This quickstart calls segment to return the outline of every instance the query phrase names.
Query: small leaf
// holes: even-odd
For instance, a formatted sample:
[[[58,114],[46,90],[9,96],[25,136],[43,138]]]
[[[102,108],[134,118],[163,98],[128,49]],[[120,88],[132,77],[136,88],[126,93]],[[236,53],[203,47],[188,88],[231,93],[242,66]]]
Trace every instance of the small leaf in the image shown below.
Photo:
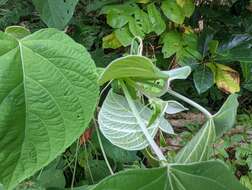
[[[154,3],[150,3],[152,4],[148,4],[147,7],[148,15],[150,20],[151,26],[154,32],[158,35],[162,34],[165,31],[166,27],[165,21],[163,19],[160,13],[157,9]]]
[[[165,36],[163,40],[164,46],[163,44],[162,53],[163,53],[165,58],[167,58],[171,56],[181,50],[182,46],[183,46],[182,41],[182,37],[180,33],[176,32],[168,32]]]
[[[230,95],[221,108],[214,116],[213,119],[216,127],[216,134],[218,137],[223,135],[223,134],[234,126],[236,120],[237,110],[239,104],[237,99],[238,95],[234,94],[233,94],[231,95]]]
[[[182,24],[184,22],[185,16],[182,8],[177,4],[176,0],[164,0],[162,3],[162,4],[161,8],[163,12],[166,16],[168,18],[172,21],[178,24]]]
[[[31,34],[29,30],[23,27],[19,26],[9,26],[11,27],[7,27],[5,30],[5,33],[9,34],[18,39],[21,39]]]
[[[208,65],[212,70],[215,74],[215,81],[218,87],[218,88],[227,93],[235,93],[240,91],[240,77],[238,72],[227,66],[220,64],[208,64]]]
[[[214,85],[214,75],[211,70],[211,69],[206,66],[201,66],[197,67],[193,74],[193,76],[194,84],[196,88],[198,93],[200,94],[205,92]]]
[[[206,123],[200,130],[184,148],[178,152],[175,159],[177,164],[178,163],[191,163],[200,161],[204,161],[208,160],[210,156],[212,151],[212,147],[211,147],[214,142],[216,137],[214,121],[211,119],[206,122]]]
[[[35,7],[40,14],[42,20],[46,23],[48,27],[53,27],[62,30],[68,23],[72,17],[76,6],[78,2],[78,0],[70,0],[72,1],[66,0],[32,0],[33,3]]]
[[[189,109],[183,106],[183,105],[176,101],[172,100],[168,101],[167,102],[167,106],[165,112],[168,114],[176,114],[180,112],[182,112],[187,110]]]
[[[126,25],[129,21],[129,18],[131,18],[127,15],[110,14],[108,14],[106,18],[107,18],[107,24],[113,28],[121,28]]]
[[[102,42],[103,40],[102,46],[104,49],[109,48],[116,49],[122,46],[122,45],[118,39],[117,38],[114,32],[110,34],[104,37],[103,36]]]
[[[191,67],[187,66],[183,66],[185,67],[182,67],[174,69],[167,71],[163,71],[163,73],[165,73],[169,78],[168,80],[170,81],[180,79],[182,80],[187,79],[191,72]]]
[[[134,79],[144,80],[153,79],[168,78],[166,74],[162,73],[156,66],[154,66],[151,60],[143,56],[131,55],[120,58],[119,58],[111,62],[100,77],[99,80],[99,84],[101,85],[111,80],[115,79],[128,78],[130,77]]]
[[[128,150],[140,150],[146,148],[149,144],[142,131],[138,124],[137,120],[131,110],[126,99],[122,96],[116,94],[110,91],[103,104],[98,116],[98,121],[102,134],[113,144],[121,148]],[[142,117],[142,119],[148,127],[149,120],[153,113],[150,109],[145,106],[143,106],[140,102],[136,101],[138,111]],[[152,125],[147,128],[151,136],[154,138],[160,125],[166,125],[167,123],[163,118],[159,118]],[[173,132],[172,128],[168,131]],[[160,122],[158,120],[164,120],[164,121]]]
[[[121,44],[125,47],[129,46],[129,44],[130,46],[134,37],[130,32],[128,26],[125,26],[125,27],[118,29],[114,31],[116,37]]]

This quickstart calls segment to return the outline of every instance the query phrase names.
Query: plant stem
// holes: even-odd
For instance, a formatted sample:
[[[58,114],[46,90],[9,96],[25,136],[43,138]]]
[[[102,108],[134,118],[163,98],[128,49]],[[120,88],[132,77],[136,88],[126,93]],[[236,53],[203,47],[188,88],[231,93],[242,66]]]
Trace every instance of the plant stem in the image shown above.
[[[126,98],[128,102],[130,108],[135,116],[140,127],[151,147],[157,156],[159,160],[161,163],[161,165],[163,161],[166,161],[166,159],[162,152],[154,140],[149,133],[146,127],[144,122],[143,122],[141,117],[132,98],[126,86],[123,81],[120,81],[120,83],[124,92]]]
[[[200,111],[205,114],[208,119],[212,118],[213,117],[211,113],[203,107],[195,102],[184,96],[174,91],[169,88],[168,87],[167,92],[170,94],[182,100],[187,103],[196,108]]]
[[[114,176],[114,173],[107,158],[106,153],[104,149],[100,135],[100,134],[97,123],[96,122],[95,118],[93,118],[93,123],[94,121],[95,128],[97,135],[100,147],[105,161],[108,168],[112,176],[113,174]]]

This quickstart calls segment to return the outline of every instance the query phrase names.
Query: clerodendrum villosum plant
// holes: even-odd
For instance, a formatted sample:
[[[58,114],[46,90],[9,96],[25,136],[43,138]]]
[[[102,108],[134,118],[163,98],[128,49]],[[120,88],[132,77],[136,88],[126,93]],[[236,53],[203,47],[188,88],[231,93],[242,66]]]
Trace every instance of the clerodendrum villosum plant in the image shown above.
[[[246,189],[234,177],[223,162],[216,160],[210,160],[212,150],[212,146],[215,140],[234,125],[238,105],[237,96],[234,94],[230,95],[218,113],[213,115],[204,108],[195,102],[170,89],[170,83],[176,79],[186,79],[192,70],[188,66],[168,71],[161,71],[153,64],[151,60],[141,55],[141,49],[137,55],[129,55],[115,60],[106,68],[100,76],[99,80],[100,86],[112,80],[118,84],[116,90],[112,88],[106,98],[99,113],[98,120],[101,132],[109,141],[115,145],[127,150],[141,150],[150,146],[160,162],[161,167],[153,169],[139,169],[126,171],[113,175],[102,181],[94,187],[94,190],[102,190],[106,189],[121,190],[151,190],[155,189],[174,190],[242,190]],[[162,152],[154,140],[155,135],[159,129],[169,134],[174,134],[172,127],[164,117],[165,113],[172,114],[180,112],[187,109],[181,104],[174,100],[164,101],[158,97],[167,93],[195,107],[206,115],[207,121],[201,129],[195,136],[177,155],[173,163],[168,163]]]

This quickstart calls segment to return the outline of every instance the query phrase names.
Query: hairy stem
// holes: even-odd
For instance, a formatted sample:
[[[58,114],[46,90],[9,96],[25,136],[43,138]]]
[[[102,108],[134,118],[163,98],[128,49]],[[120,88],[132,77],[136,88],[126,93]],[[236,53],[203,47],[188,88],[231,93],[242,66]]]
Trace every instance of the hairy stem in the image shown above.
[[[173,96],[174,96],[182,100],[187,103],[196,108],[200,111],[205,114],[208,119],[212,118],[213,117],[211,113],[203,107],[195,102],[184,96],[174,91],[169,88],[168,90],[167,88],[167,92]]]
[[[138,123],[141,128],[141,129],[150,145],[152,149],[153,150],[160,161],[166,161],[166,159],[162,152],[154,140],[149,133],[146,127],[144,122],[143,122],[141,117],[136,107],[135,103],[132,98],[126,86],[122,80],[120,83],[124,92],[126,98],[128,102],[129,106],[136,118]],[[162,165],[162,162],[161,163]]]

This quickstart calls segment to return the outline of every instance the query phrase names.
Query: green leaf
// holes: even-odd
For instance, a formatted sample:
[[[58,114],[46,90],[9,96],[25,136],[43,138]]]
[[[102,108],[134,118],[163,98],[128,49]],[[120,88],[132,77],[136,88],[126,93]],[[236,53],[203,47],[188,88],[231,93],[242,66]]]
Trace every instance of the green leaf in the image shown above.
[[[194,1],[192,0],[176,0],[177,4],[182,8],[183,12],[186,17],[190,17],[193,13],[195,8]]]
[[[53,27],[62,30],[68,23],[72,17],[76,6],[78,2],[78,0],[32,0],[33,3],[35,7],[40,14],[41,19],[46,23],[48,27]]]
[[[187,110],[189,109],[183,106],[183,105],[178,102],[173,100],[169,100],[168,102],[167,100],[167,106],[165,112],[168,114],[176,114]]]
[[[179,151],[179,152],[176,156],[175,161],[176,159],[176,163],[191,163],[200,161],[204,161],[208,160],[212,151],[211,147],[214,142],[216,137],[214,121],[211,119],[206,122],[206,123],[201,129],[183,149]]]
[[[121,28],[126,25],[129,21],[129,18],[131,18],[127,15],[110,14],[109,14],[107,16],[107,24],[111,26],[113,28]]]
[[[92,190],[103,190],[107,189],[120,190],[151,190],[155,189],[160,190],[203,190],[246,190],[231,173],[227,166],[223,162],[219,161],[208,161],[206,162],[202,162],[185,165],[175,164],[168,165],[168,167],[161,168],[147,169],[139,169],[124,171],[109,177],[97,184]]]
[[[123,96],[115,94],[111,90],[105,100],[99,113],[98,117],[98,121],[102,134],[113,144],[121,148],[128,150],[140,150],[146,148],[149,144],[138,123],[136,118],[132,112],[128,104],[127,100]],[[149,120],[152,115],[152,111],[148,108],[144,106],[138,101],[136,101],[137,108],[143,120],[147,127]],[[168,125],[165,119],[160,117],[150,126],[148,128],[149,133],[153,137],[156,135],[159,125]],[[170,133],[173,134],[173,129],[170,127]],[[165,120],[161,122],[159,120]]]
[[[220,45],[217,54],[218,52],[218,56],[215,59],[220,62],[221,61],[231,62],[235,61],[246,62],[250,62],[251,64],[252,56],[251,50],[252,42],[252,36],[247,34],[239,34],[237,35],[233,35],[227,42],[223,43]]]
[[[116,79],[128,78],[130,77],[138,79],[153,79],[168,78],[166,74],[162,73],[158,68],[154,66],[151,60],[143,56],[131,55],[130,55],[120,58],[119,58],[111,62],[100,77],[99,80],[99,84],[101,85],[111,80]]]
[[[251,62],[241,62],[240,64],[242,69],[243,79],[244,77],[243,87],[248,90],[251,91],[252,91],[252,66]]]
[[[138,160],[137,153],[137,151],[128,151],[120,148],[114,145],[110,142],[101,134],[101,138],[102,144],[106,153],[107,157],[114,161],[114,162],[125,163],[133,162],[137,160]],[[92,142],[95,142],[95,145],[97,149],[100,149],[100,145],[98,141],[96,133],[95,133],[94,137],[94,141],[92,138]]]
[[[165,58],[167,58],[171,56],[181,50],[181,49],[183,45],[182,39],[183,41],[181,34],[177,32],[168,32],[165,36],[163,40],[164,44],[162,49],[162,53],[163,53]]]
[[[151,25],[152,28],[154,32],[158,35],[162,34],[165,30],[166,28],[166,24],[157,8],[156,7],[154,3],[150,3],[152,4],[148,4],[147,7],[148,14]]]
[[[185,16],[182,8],[177,4],[176,0],[164,0],[162,3],[162,4],[161,8],[163,12],[166,16],[168,18],[172,21],[178,24],[182,24],[184,22]]]
[[[5,33],[9,34],[18,39],[21,39],[31,34],[29,30],[23,27],[19,26],[9,26],[11,27],[7,27],[5,30]]]
[[[150,33],[152,30],[151,22],[150,21],[149,17],[147,13],[140,9],[134,12],[136,13],[134,15],[135,21],[138,26],[138,28],[146,34]]]
[[[75,42],[65,34],[54,29],[45,29],[37,32],[20,40],[16,39],[10,35],[0,32],[0,62],[1,66],[0,73],[0,157],[0,180],[7,189],[12,189],[21,181],[29,177],[52,161],[78,138],[88,125],[93,113],[98,95],[97,75],[95,65],[85,48]]]
[[[118,29],[114,31],[116,37],[120,43],[121,44],[125,47],[129,46],[129,44],[130,46],[132,42],[134,37],[130,32],[128,26],[125,26],[125,27]]]
[[[189,76],[191,72],[191,68],[189,66],[185,66],[183,67],[174,69],[167,71],[160,71],[169,78],[167,79],[150,80],[146,80],[140,81],[140,80],[135,82],[131,80],[127,80],[127,82],[131,84],[133,87],[137,89],[144,94],[149,96],[152,97],[159,97],[163,95],[167,92],[167,88],[169,87],[171,81],[178,79],[185,79]]]
[[[143,39],[145,36],[145,34],[141,27],[142,26],[138,24],[135,19],[131,18],[130,17],[129,25],[129,29],[131,33],[132,33],[134,37],[139,37]]]
[[[196,88],[198,93],[201,94],[205,92],[209,89],[214,85],[214,75],[210,68],[208,68],[208,67],[204,65],[202,66],[197,67],[193,74],[193,76],[194,84]]]
[[[239,103],[237,99],[238,95],[234,94],[233,94],[231,95],[230,95],[221,108],[214,116],[213,119],[215,124],[216,134],[218,137],[223,135],[223,134],[234,126],[236,120],[237,110]]]
[[[179,79],[182,80],[187,79],[188,77],[191,73],[191,67],[187,66],[182,66],[184,67],[181,67],[167,71],[163,71],[163,73],[165,73],[169,78],[168,80],[170,81],[168,82]]]
[[[102,43],[102,48],[104,49],[109,48],[116,49],[122,46],[122,45],[118,39],[114,32],[110,34],[104,37],[103,36]]]

